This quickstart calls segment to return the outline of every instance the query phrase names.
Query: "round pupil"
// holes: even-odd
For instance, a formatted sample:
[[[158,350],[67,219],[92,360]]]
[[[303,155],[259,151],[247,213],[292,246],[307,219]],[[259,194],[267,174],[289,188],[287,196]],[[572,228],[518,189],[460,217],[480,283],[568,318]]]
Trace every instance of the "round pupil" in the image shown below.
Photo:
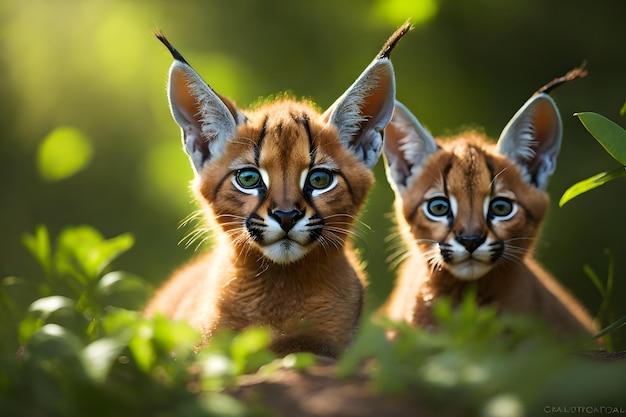
[[[430,214],[436,216],[446,216],[449,212],[449,203],[447,200],[440,198],[435,198],[437,199],[429,200],[427,208]]]
[[[499,200],[494,200],[491,204],[491,210],[494,215],[499,216],[506,216],[512,213],[513,207],[512,203],[510,201],[502,199],[497,199]]]
[[[260,181],[260,175],[258,171],[252,170],[242,170],[237,173],[237,178],[236,176],[237,181],[242,187],[247,188],[252,188],[258,185]]]
[[[315,171],[310,174],[308,182],[312,188],[317,189],[322,189],[327,187],[331,184],[332,178],[332,173],[325,171]]]

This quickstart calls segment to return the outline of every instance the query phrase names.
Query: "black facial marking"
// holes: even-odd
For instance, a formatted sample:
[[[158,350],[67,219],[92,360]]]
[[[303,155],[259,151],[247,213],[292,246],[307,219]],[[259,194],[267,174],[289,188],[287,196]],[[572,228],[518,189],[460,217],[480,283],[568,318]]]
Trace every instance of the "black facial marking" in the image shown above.
[[[503,255],[504,251],[504,244],[501,240],[497,240],[489,245],[490,246],[491,254],[491,262],[493,263],[495,262]]]
[[[262,217],[255,213],[250,214],[246,220],[246,227],[251,237],[255,241],[261,241],[263,233],[263,229],[267,227],[264,222]]]
[[[213,201],[217,201],[217,195],[223,185],[236,171],[230,171],[220,179],[217,185],[214,190],[213,195]]]
[[[324,227],[325,223],[324,219],[318,214],[314,214],[309,220],[309,222],[306,226],[310,228],[310,234],[311,240],[315,240],[320,238],[323,232]]]
[[[260,157],[261,149],[265,135],[266,135],[268,118],[266,117],[264,120],[258,141],[254,144],[254,155],[255,163],[257,167],[260,166]]]
[[[440,252],[444,261],[444,262],[448,263],[452,261],[452,258],[453,252],[451,248],[451,245],[446,243],[440,243],[439,246]]]

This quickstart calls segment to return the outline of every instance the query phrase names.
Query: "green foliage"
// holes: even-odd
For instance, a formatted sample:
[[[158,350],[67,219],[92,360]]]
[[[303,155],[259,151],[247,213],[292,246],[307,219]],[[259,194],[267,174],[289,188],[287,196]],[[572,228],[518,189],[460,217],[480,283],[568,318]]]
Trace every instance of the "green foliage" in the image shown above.
[[[606,152],[622,165],[626,165],[626,130],[605,117],[595,113],[589,112],[575,114],[580,120],[589,133],[602,145]],[[600,173],[577,183],[566,190],[559,201],[561,207],[569,201],[578,196],[586,192],[596,188],[614,179],[621,177],[626,176],[626,167],[622,167],[613,171]]]
[[[435,315],[438,323],[437,331],[411,328],[405,323],[366,324],[355,343],[341,361],[337,376],[344,377],[354,374],[365,360],[374,388],[385,395],[407,395],[437,410],[440,415],[466,415],[507,416],[540,415],[546,405],[557,404],[567,398],[568,404],[602,405],[606,398],[620,399],[618,385],[625,382],[626,364],[619,364],[614,367],[599,364],[591,371],[588,363],[572,355],[571,346],[580,347],[579,341],[558,342],[542,325],[531,318],[518,316],[497,316],[495,310],[479,308],[471,291],[455,309],[448,300],[442,300],[435,305]],[[592,384],[585,384],[587,390],[572,397],[571,392],[579,389],[576,381],[587,380],[592,371],[600,378]],[[394,342],[388,341],[384,335],[391,329],[394,333]],[[560,375],[569,375],[570,381]]]
[[[236,382],[237,375],[253,371],[275,359],[267,348],[270,336],[266,329],[254,329],[238,334],[227,332],[217,335],[211,346],[196,354],[195,350],[200,340],[199,334],[186,323],[173,321],[161,316],[150,319],[144,318],[139,311],[153,290],[140,277],[121,271],[110,271],[111,262],[130,248],[134,240],[127,234],[106,240],[93,228],[86,226],[68,228],[61,232],[53,247],[46,227],[39,226],[34,233],[25,235],[22,241],[43,269],[44,277],[40,282],[12,277],[5,278],[0,289],[0,336],[3,342],[0,352],[0,402],[6,415],[17,416],[45,415],[60,416],[90,415],[231,416],[250,415],[245,406],[219,392]]]
[[[209,346],[197,351],[200,335],[187,324],[158,316],[148,319],[138,311],[152,292],[150,286],[137,276],[111,269],[111,262],[131,247],[133,239],[129,234],[107,239],[88,226],[64,229],[53,246],[46,228],[40,225],[34,233],[25,235],[23,241],[44,271],[40,282],[12,277],[3,279],[0,289],[0,338],[0,401],[4,413],[13,416],[49,415],[54,416],[135,416],[139,415],[178,416],[231,416],[266,415],[266,410],[257,404],[252,409],[223,392],[237,383],[240,375],[256,372],[266,376],[282,366],[302,371],[316,363],[315,356],[307,353],[293,354],[279,360],[268,350],[269,330],[256,328],[240,332],[225,331],[216,334]],[[494,309],[479,309],[471,291],[458,307],[445,300],[435,304],[435,314],[439,324],[436,332],[411,328],[406,324],[385,322],[381,325],[365,322],[354,344],[337,366],[338,377],[346,377],[365,370],[379,396],[410,395],[427,407],[452,415],[478,415],[508,417],[537,414],[547,405],[569,404],[571,398],[584,405],[622,405],[617,399],[626,380],[626,365],[591,364],[572,357],[571,346],[556,342],[542,326],[529,318],[496,315]],[[612,279],[605,285],[596,280],[603,294],[611,293]],[[396,334],[393,342],[388,339],[387,332]],[[592,385],[579,383],[591,378]]]

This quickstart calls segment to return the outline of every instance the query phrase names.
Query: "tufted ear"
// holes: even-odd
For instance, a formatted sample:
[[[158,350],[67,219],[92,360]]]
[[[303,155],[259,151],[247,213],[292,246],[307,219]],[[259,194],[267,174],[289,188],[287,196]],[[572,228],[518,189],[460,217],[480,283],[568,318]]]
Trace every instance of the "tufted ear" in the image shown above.
[[[560,148],[562,136],[562,122],[557,108],[551,97],[544,93],[539,93],[530,98],[513,117],[506,126],[501,134],[497,144],[497,151],[514,162],[518,168],[524,180],[528,183],[540,189],[545,190],[549,179],[556,167],[556,159]]]
[[[168,91],[170,107],[173,117],[180,127],[182,134],[183,146],[190,159],[194,172],[198,175],[206,162],[223,152],[226,143],[236,132],[237,124],[244,121],[245,117],[230,100],[217,94],[193,69],[176,49],[169,42],[162,33],[156,33],[157,38],[170,50],[174,60],[169,73]]]
[[[350,150],[368,167],[372,169],[379,159],[382,149],[384,129],[390,120],[393,112],[395,96],[395,79],[393,67],[389,58],[391,52],[397,43],[411,29],[411,25],[407,22],[392,35],[376,58],[347,90],[328,108],[321,118],[336,127],[340,140],[345,147]]]
[[[431,134],[424,128],[413,114],[401,103],[396,101],[393,117],[385,130],[384,156],[386,161],[386,171],[388,180],[396,192],[402,195],[413,179],[420,171],[423,164],[430,156],[436,152],[439,148]]]

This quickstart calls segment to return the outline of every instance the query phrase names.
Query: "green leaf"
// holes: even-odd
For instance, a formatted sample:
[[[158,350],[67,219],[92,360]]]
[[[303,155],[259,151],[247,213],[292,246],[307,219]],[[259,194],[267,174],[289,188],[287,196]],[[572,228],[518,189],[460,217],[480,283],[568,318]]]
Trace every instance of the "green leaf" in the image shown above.
[[[73,127],[65,126],[56,128],[47,136],[43,140],[39,147],[37,158],[37,163],[39,171],[44,180],[53,182],[62,180],[71,176],[83,169],[89,162],[92,156],[92,149],[90,144],[83,133],[78,129]]]
[[[67,297],[61,296],[51,296],[47,297],[41,298],[31,304],[30,311],[39,314],[42,318],[46,319],[52,315],[60,312],[66,310],[74,311],[75,301]]]
[[[603,298],[604,299],[606,298],[607,294],[607,292],[595,271],[587,264],[583,264],[583,269],[585,273],[599,292]]]
[[[47,277],[50,279],[52,262],[51,257],[51,248],[49,234],[47,228],[40,224],[35,231],[34,235],[26,234],[22,235],[22,240],[23,244],[34,257],[42,267]]]
[[[121,254],[131,248],[134,242],[132,235],[125,234],[106,240],[101,235],[98,231],[87,225],[65,229],[58,238],[58,247],[56,255],[56,266],[60,273],[67,273],[79,279],[83,285],[86,285],[85,278],[92,281],[98,278],[104,269],[116,258]]]
[[[85,322],[81,315],[76,310],[76,302],[68,297],[60,296],[50,296],[35,300],[30,306],[27,317],[20,323],[19,330],[19,337],[22,344],[30,339],[34,333],[47,324],[57,324],[68,330],[73,330],[77,333],[80,333],[84,327]]]
[[[622,317],[593,336],[593,339],[596,339],[608,334],[625,325],[626,325],[626,316],[625,316],[623,317]]]
[[[620,110],[620,116],[624,117],[623,116],[626,114],[626,101]]]
[[[269,329],[265,328],[249,328],[238,334],[233,338],[231,348],[231,356],[236,368],[237,374],[242,374],[246,372],[250,372],[255,370],[274,359],[274,355],[269,351],[270,335]]]
[[[599,114],[591,112],[584,112],[575,114],[581,121],[584,126],[589,132],[605,149],[612,157],[623,165],[626,165],[626,131],[621,127],[612,121]]]
[[[153,332],[153,328],[147,323],[141,323],[135,334],[129,342],[128,346],[139,369],[146,373],[154,366],[157,356],[152,342]]]
[[[626,168],[623,167],[613,171],[600,173],[579,182],[567,189],[563,194],[559,202],[559,206],[562,207],[568,202],[574,198],[586,192],[596,188],[610,181],[620,177],[626,176]]]
[[[130,309],[141,309],[149,299],[153,292],[153,288],[143,279],[135,275],[120,271],[113,271],[103,276],[98,282],[96,289],[102,301],[103,305],[112,305],[118,307]]]
[[[125,341],[118,338],[103,338],[91,343],[83,350],[82,354],[83,364],[86,372],[92,379],[99,383],[104,383],[112,366],[127,345]]]

